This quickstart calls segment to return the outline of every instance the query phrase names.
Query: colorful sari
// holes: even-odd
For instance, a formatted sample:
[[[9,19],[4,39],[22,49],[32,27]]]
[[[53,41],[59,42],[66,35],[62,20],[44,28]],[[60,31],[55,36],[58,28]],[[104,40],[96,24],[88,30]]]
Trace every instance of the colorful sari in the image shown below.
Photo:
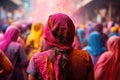
[[[28,59],[30,60],[33,55],[37,52],[42,51],[42,47],[40,46],[42,46],[43,36],[43,24],[41,23],[35,22],[37,23],[34,23],[32,24],[31,31],[27,38],[26,43],[26,45],[28,49]]]
[[[71,47],[74,39],[75,29],[75,27],[72,21],[67,15],[60,13],[58,13],[50,16],[45,27],[44,33],[44,37],[46,46],[46,51],[35,54],[31,60],[30,61],[29,65],[27,69],[27,71],[29,75],[29,80],[33,80],[31,78],[31,76],[37,79],[38,80],[94,80],[93,73],[93,65],[91,60],[90,57],[86,51],[79,50],[75,50]]]
[[[120,37],[116,36],[112,36],[114,37],[110,37],[107,43],[108,51],[102,54],[97,63],[95,67],[95,80],[119,80],[120,78]]]
[[[8,46],[12,41],[16,41],[18,37],[19,31],[17,28],[18,27],[12,26],[10,26],[6,31],[2,40],[0,43],[0,49],[5,52]]]
[[[27,61],[27,59],[26,54],[24,50],[20,44],[16,42],[18,37],[19,31],[17,27],[18,26],[10,26],[6,31],[4,35],[4,37],[2,41],[0,43],[0,48],[3,52],[4,50],[4,52],[11,62],[14,68],[13,72],[4,79],[9,80],[25,80],[24,77],[22,70],[23,72],[23,68],[25,68]]]
[[[37,22],[32,24],[31,31],[28,37],[27,36],[26,44],[27,46],[31,45],[35,48],[39,48],[40,44],[41,40],[42,42],[43,36],[43,24]]]

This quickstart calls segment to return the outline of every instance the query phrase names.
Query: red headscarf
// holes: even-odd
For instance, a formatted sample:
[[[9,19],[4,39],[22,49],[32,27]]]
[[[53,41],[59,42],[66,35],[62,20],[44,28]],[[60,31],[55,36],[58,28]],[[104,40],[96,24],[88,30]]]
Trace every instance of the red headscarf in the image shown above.
[[[8,46],[12,41],[16,41],[18,37],[19,31],[17,28],[17,27],[14,26],[10,26],[9,29],[8,27],[4,35],[3,39],[0,43],[0,49],[5,52],[5,51]]]
[[[66,15],[61,13],[56,13],[58,14],[51,15],[48,19],[46,26],[45,25],[44,37],[46,45],[46,47],[50,47],[48,49],[53,47],[54,49],[53,48],[54,52],[51,54],[56,56],[52,56],[53,58],[54,65],[54,69],[56,78],[56,80],[58,80],[58,78],[63,78],[59,76],[61,75],[60,74],[66,64],[68,60],[67,55],[72,49],[72,45],[74,38],[75,31],[75,27],[71,19]],[[56,60],[54,60],[55,57]]]
[[[60,13],[52,15],[51,15],[48,20],[47,24],[46,24],[44,33],[45,33],[44,35],[45,43],[49,46],[53,47],[57,47],[61,49],[66,49],[70,48],[74,39],[75,29],[75,27],[72,21],[67,15]]]
[[[103,54],[100,58],[98,62],[95,67],[95,80],[119,80],[120,78],[120,37],[116,36],[112,36],[114,37],[110,37],[107,43],[108,51],[104,53]]]

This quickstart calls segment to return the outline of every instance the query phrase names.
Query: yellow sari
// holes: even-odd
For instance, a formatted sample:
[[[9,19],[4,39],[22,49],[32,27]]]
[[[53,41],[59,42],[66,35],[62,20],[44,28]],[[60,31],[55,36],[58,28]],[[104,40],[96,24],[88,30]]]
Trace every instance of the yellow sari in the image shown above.
[[[31,48],[29,52],[30,52],[28,55],[29,60],[34,54],[35,53],[39,51],[41,51],[41,46],[43,38],[43,24],[39,22],[35,22],[37,23],[33,23],[31,29],[31,31],[28,37],[27,38],[26,42],[26,46],[32,46],[32,50]]]

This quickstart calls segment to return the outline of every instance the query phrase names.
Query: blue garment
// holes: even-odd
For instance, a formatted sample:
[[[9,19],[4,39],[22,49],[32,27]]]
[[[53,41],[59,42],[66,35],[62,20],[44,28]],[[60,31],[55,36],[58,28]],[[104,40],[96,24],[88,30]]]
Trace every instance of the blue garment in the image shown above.
[[[6,29],[10,26],[7,24],[3,24],[2,27],[2,32],[5,33]]]
[[[84,45],[84,43],[85,45],[87,41],[85,37],[85,33],[84,29],[80,29],[80,27],[77,31],[77,34],[79,39],[81,43],[82,48]]]
[[[105,47],[102,46],[102,42],[101,35],[97,32],[95,31],[91,33],[88,40],[88,46],[83,49],[85,49],[92,55],[96,56],[101,54],[101,52],[105,51]]]
[[[107,36],[109,37],[116,36],[120,36],[118,33],[111,33]]]
[[[84,48],[83,49],[88,51],[91,56],[92,60],[94,64],[95,65],[98,59],[102,52],[103,53],[106,49],[107,48],[103,47],[101,36],[98,32],[95,31],[91,33],[88,40],[88,46],[87,46]]]

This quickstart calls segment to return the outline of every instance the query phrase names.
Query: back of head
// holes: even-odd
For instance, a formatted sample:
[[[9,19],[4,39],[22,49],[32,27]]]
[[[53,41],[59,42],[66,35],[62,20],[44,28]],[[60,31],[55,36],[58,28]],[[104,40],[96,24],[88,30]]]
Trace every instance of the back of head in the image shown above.
[[[99,23],[95,25],[95,31],[99,31],[97,32],[102,33],[103,29],[103,25],[100,23]]]
[[[43,31],[43,24],[39,22],[36,22],[32,24],[31,32],[38,32],[39,30],[39,33],[42,29]]]
[[[104,50],[103,48],[102,41],[100,33],[99,33],[95,31],[96,32],[92,32],[89,37],[88,42],[88,44],[91,50],[95,52],[90,53],[93,55],[97,55],[101,54]]]
[[[111,36],[107,42],[107,44],[108,50],[114,53],[119,54],[120,52],[120,37],[118,36],[112,36],[112,38]]]
[[[43,24],[39,22],[35,22],[34,24],[33,22],[31,29],[30,36],[34,38],[32,39],[41,38],[39,37],[43,36]]]
[[[3,39],[0,43],[0,49],[4,51],[5,51],[8,46],[12,41],[16,41],[18,37],[19,33],[19,31],[17,27],[15,26],[9,26],[9,29],[8,27],[4,35]]]
[[[65,15],[67,14],[58,13],[50,16],[49,17],[47,23],[45,27],[44,35],[45,43],[50,46],[57,47],[63,49],[71,47],[72,43],[73,43],[75,31],[75,27],[72,21],[69,17],[70,16]]]
[[[40,43],[41,43],[41,42],[43,38],[43,24],[39,22],[36,22],[32,24],[31,31],[29,35],[28,36],[26,43],[26,45],[31,45],[31,42],[33,42],[32,45],[34,48],[38,48]]]
[[[97,32],[95,31],[91,33],[89,37],[88,42],[89,46],[94,46],[99,45],[103,46],[101,45],[102,43],[101,35]]]
[[[80,43],[81,41],[81,46],[84,47],[86,43],[86,41],[87,41],[85,36],[86,34],[84,29],[79,28],[77,31],[77,33]]]
[[[80,27],[77,31],[77,35],[81,37],[82,38],[86,37],[85,36],[85,30],[84,29],[80,29]]]
[[[15,26],[10,26],[6,31],[4,35],[4,38],[3,39],[14,41],[16,41],[18,37],[19,31],[17,27]]]
[[[114,27],[116,26],[112,27],[110,31],[112,32],[110,33],[117,33],[118,31],[118,27]]]

